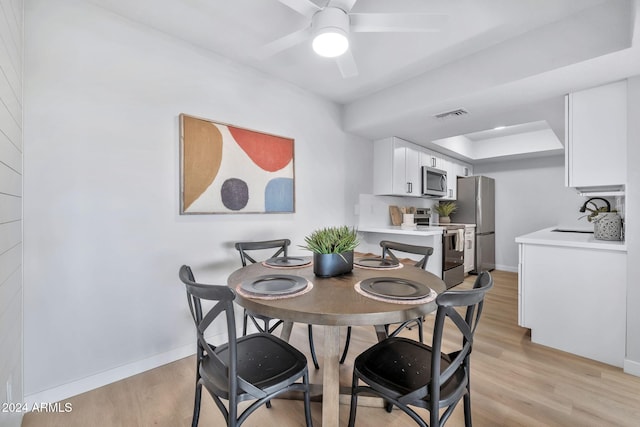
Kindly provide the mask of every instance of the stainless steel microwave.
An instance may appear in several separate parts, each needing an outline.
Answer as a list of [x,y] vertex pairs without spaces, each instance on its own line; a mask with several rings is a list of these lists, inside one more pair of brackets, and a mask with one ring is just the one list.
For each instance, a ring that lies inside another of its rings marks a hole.
[[426,166],[422,166],[422,195],[432,197],[445,197],[447,192],[447,173],[446,171]]

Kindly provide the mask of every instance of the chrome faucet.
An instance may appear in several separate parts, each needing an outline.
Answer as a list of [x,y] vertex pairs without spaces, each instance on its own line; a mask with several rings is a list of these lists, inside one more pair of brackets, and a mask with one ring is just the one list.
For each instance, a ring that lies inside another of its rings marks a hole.
[[[582,206],[579,210],[579,212],[584,213],[587,209],[587,204],[592,201],[595,200],[600,200],[605,202],[607,207],[606,213],[611,211],[611,206],[609,201],[603,198],[598,197],[594,197],[589,199],[582,205]],[[594,202],[594,207],[595,205],[597,210],[597,207]]]

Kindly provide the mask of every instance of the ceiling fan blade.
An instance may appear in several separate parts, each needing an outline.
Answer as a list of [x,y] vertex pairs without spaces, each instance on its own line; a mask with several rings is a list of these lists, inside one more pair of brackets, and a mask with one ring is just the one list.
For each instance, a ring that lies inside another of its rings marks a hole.
[[322,9],[310,0],[278,0],[283,4],[297,12],[302,15],[310,18],[317,12]]
[[358,71],[356,63],[354,58],[351,52],[351,50],[347,50],[344,54],[336,58],[337,64],[343,78],[349,78],[354,77],[358,75]]
[[354,32],[439,32],[448,20],[448,15],[444,14],[418,13],[413,14],[403,13],[382,13],[378,14],[374,13],[350,13],[351,24],[350,29]]
[[327,7],[334,7],[344,10],[342,11],[349,12],[353,7],[357,0],[330,0],[328,4],[327,3]]
[[274,55],[303,42],[309,39],[310,33],[310,26],[284,36],[269,43],[263,46],[260,51],[255,56],[259,59],[264,59]]

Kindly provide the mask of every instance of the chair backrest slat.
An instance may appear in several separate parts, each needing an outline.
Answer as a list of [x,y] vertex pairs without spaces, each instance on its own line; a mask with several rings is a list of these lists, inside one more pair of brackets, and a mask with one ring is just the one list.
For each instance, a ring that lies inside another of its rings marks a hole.
[[426,266],[429,258],[433,253],[433,247],[426,246],[414,245],[391,241],[384,240],[379,243],[382,248],[382,258],[386,258],[387,256],[394,261],[399,262],[398,258],[391,250],[420,255],[424,255],[419,261],[415,263],[416,267],[426,270]]
[[235,248],[239,251],[241,259],[242,265],[246,267],[247,262],[256,263],[255,254],[252,256],[247,251],[253,251],[271,249],[277,249],[275,253],[268,257],[269,258],[277,257],[281,255],[286,257],[288,253],[288,248],[291,243],[289,239],[276,239],[278,240],[258,241],[248,241],[235,243]]

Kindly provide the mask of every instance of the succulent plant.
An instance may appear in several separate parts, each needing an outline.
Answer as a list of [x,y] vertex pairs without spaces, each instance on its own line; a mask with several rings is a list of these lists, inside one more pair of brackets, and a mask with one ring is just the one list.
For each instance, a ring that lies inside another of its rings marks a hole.
[[448,217],[449,216],[456,211],[457,207],[455,203],[456,202],[443,202],[436,205],[432,208],[437,212],[439,216],[444,216]]
[[357,229],[345,226],[339,227],[328,227],[316,230],[310,235],[305,237],[306,245],[301,245],[300,247],[311,251],[315,253],[326,254],[339,253],[351,251],[357,247],[359,243],[357,236]]

